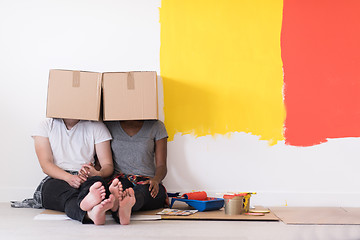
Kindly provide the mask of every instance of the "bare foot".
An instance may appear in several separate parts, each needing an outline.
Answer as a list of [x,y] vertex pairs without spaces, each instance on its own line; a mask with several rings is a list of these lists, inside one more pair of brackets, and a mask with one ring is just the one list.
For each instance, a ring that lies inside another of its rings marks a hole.
[[111,194],[108,199],[106,199],[101,202],[97,205],[93,207],[90,211],[87,212],[89,218],[93,221],[95,225],[104,225],[106,220],[106,211],[110,209],[113,205],[115,200],[115,197]]
[[86,196],[81,202],[80,204],[80,208],[84,211],[88,211],[92,209],[93,207],[97,205],[104,199],[106,194],[105,189],[101,182],[96,182],[90,187],[89,192]]
[[120,193],[121,195],[123,190],[121,182],[120,183],[119,179],[115,178],[112,182],[110,186],[109,185],[109,190],[111,194],[113,194],[115,198],[114,205],[111,209],[111,211],[116,212],[118,210],[119,206],[119,201]]
[[127,225],[130,223],[131,213],[132,208],[134,205],[136,201],[134,192],[133,188],[129,188],[125,190],[121,196],[120,194],[119,203],[119,209],[118,211],[120,223],[122,225]]

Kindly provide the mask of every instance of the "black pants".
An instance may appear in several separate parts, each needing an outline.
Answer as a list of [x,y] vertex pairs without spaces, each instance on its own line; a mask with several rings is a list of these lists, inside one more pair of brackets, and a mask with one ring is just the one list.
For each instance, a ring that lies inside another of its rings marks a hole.
[[[128,188],[133,188],[134,190],[136,202],[132,209],[132,211],[148,210],[158,209],[164,207],[166,199],[166,192],[165,187],[161,184],[159,184],[159,190],[158,195],[154,198],[150,195],[149,186],[149,184],[143,185],[136,185],[134,186],[127,178],[119,177],[119,179],[122,185],[124,190]],[[112,213],[113,216],[116,222],[119,223],[119,219],[117,214],[116,213]]]
[[[44,183],[42,190],[42,203],[44,208],[63,212],[67,213],[65,214],[72,219],[77,220],[83,223],[91,223],[92,221],[86,218],[86,212],[80,209],[80,204],[81,202],[89,192],[89,188],[96,182],[100,181],[106,189],[106,182],[100,177],[90,177],[77,189],[72,187],[65,181],[51,178]],[[109,193],[107,189],[106,195],[109,196]]]

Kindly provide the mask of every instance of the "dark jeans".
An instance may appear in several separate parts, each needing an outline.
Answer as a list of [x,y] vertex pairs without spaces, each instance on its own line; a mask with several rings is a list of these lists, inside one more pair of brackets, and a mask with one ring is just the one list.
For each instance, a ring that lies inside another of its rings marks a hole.
[[[83,223],[91,223],[92,221],[86,218],[86,212],[80,209],[80,204],[81,202],[89,192],[89,189],[94,183],[99,181],[102,182],[103,186],[106,186],[106,182],[100,177],[96,176],[97,177],[90,177],[77,189],[72,187],[66,182],[62,180],[56,179],[51,178],[44,183],[42,190],[42,202],[44,208],[63,212],[67,213],[65,214],[72,219],[77,220]],[[110,196],[107,189],[106,197]]]
[[[133,188],[134,190],[136,202],[132,209],[132,211],[148,210],[158,209],[164,207],[166,199],[167,194],[166,193],[165,187],[161,184],[159,184],[159,190],[158,195],[154,198],[150,195],[149,186],[149,184],[143,185],[135,185],[135,186],[126,178],[119,177],[119,179],[122,185],[124,190],[128,188]],[[116,222],[119,223],[119,219],[117,214],[116,213],[112,213],[113,216]]]

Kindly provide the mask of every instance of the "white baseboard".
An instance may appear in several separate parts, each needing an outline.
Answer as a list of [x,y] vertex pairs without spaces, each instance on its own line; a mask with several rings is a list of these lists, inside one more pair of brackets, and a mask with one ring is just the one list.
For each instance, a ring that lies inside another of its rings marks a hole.
[[[266,192],[258,192],[251,197],[251,205],[259,205],[267,207],[274,206],[306,206],[339,207],[360,207],[360,192],[346,193],[321,193],[299,192],[272,192],[268,191]],[[208,196],[213,197],[221,197],[224,195],[218,192],[206,191]],[[192,192],[190,191],[185,191],[181,193]],[[170,192],[174,191],[168,190]]]
[[360,207],[360,193],[356,192],[352,193],[318,193],[302,192],[298,193],[292,192],[260,192],[252,197],[252,205],[275,206],[311,206],[332,207],[330,206],[339,207]]
[[1,202],[20,201],[27,198],[32,198],[36,187],[32,188],[0,188],[1,193],[0,198],[0,202]]

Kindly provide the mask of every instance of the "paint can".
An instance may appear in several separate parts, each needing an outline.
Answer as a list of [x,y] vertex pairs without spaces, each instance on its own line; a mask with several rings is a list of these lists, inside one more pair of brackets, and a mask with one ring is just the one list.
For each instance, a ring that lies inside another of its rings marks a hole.
[[245,212],[244,205],[245,198],[244,197],[242,194],[234,194],[232,195],[225,195],[223,196],[225,204],[225,214],[228,215],[237,215],[241,214]]

